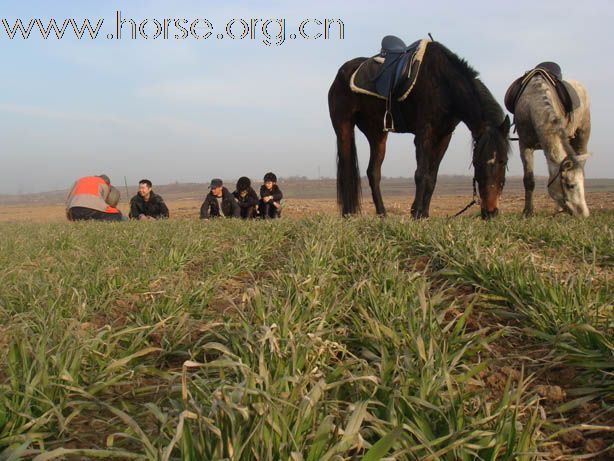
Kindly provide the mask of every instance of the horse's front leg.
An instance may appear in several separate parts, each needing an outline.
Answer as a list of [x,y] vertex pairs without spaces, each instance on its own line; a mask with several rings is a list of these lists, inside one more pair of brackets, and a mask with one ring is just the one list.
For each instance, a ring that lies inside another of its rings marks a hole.
[[525,192],[525,203],[523,212],[523,216],[528,217],[532,216],[534,214],[533,195],[535,187],[535,182],[533,169],[534,159],[534,150],[520,143],[520,153],[524,172],[523,181]]
[[414,176],[416,187],[416,196],[411,211],[412,217],[417,218],[427,218],[429,215],[430,203],[436,184],[439,166],[451,139],[452,133],[448,133],[443,136],[433,140],[433,136],[416,136],[414,141],[416,148],[417,169]]

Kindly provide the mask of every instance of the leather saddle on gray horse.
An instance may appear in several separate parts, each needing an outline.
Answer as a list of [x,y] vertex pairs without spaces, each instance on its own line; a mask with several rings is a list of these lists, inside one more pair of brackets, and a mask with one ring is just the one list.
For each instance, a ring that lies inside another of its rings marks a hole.
[[417,77],[427,44],[430,40],[419,40],[408,46],[399,38],[394,36],[386,36],[382,41],[380,53],[364,61],[353,74],[350,80],[350,87],[353,92],[365,94],[386,100],[386,110],[384,118],[384,131],[390,131],[405,132],[406,126],[398,107],[398,102],[405,100],[413,88]]
[[566,114],[569,114],[580,106],[580,101],[578,95],[571,85],[563,80],[560,66],[553,62],[542,62],[533,69],[527,72],[512,83],[506,92],[504,100],[505,105],[509,112],[515,113],[515,107],[518,100],[531,79],[536,75],[540,75],[554,88]]

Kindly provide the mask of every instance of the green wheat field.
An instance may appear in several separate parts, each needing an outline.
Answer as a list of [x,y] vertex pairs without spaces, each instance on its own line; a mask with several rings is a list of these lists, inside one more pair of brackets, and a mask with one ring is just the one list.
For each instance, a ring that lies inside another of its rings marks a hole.
[[614,212],[597,212],[585,221],[562,216],[525,219],[509,214],[490,222],[468,217],[455,219],[435,218],[418,222],[401,217],[344,219],[328,216],[263,222],[172,220],[166,222],[18,224],[0,224],[0,459],[237,460],[463,460],[614,459]]

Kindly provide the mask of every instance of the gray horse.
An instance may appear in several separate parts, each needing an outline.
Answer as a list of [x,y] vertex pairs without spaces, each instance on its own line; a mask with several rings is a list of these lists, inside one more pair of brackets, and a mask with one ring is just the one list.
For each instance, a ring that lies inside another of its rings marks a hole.
[[577,107],[567,114],[550,81],[542,74],[536,73],[528,82],[515,103],[515,123],[518,131],[520,152],[524,170],[525,204],[523,215],[530,216],[534,213],[533,194],[535,186],[533,167],[534,149],[543,149],[547,161],[549,173],[548,192],[557,205],[557,211],[564,211],[576,216],[588,217],[589,211],[585,200],[584,183],[584,165],[589,156],[587,149],[591,125],[587,90],[579,82],[572,80],[565,81],[577,94]]

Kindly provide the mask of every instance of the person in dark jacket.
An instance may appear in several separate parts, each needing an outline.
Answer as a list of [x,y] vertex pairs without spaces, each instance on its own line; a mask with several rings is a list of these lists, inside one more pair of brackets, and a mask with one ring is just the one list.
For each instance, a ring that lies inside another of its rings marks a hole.
[[215,178],[210,182],[210,191],[201,206],[200,213],[200,219],[207,219],[215,217],[224,217],[231,218],[240,216],[240,208],[233,195],[229,192],[227,188],[223,187],[223,183],[221,179]]
[[151,180],[143,179],[139,183],[139,192],[130,200],[130,209],[129,218],[138,220],[169,218],[169,210],[161,196],[153,192]]
[[281,201],[283,197],[282,192],[276,183],[277,183],[277,178],[275,174],[271,172],[267,172],[264,177],[264,183],[260,189],[259,214],[261,218],[266,219],[279,218],[281,211]]
[[256,217],[257,206],[259,201],[258,196],[254,189],[252,188],[250,179],[244,176],[238,179],[236,186],[236,189],[233,194],[240,208],[240,217],[243,219],[251,219]]

